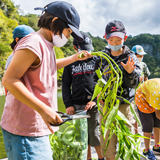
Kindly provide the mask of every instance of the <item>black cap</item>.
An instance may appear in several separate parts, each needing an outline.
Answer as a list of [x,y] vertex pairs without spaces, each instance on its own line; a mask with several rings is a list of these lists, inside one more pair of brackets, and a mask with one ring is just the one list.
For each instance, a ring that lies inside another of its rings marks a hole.
[[79,45],[81,50],[89,50],[87,51],[92,50],[90,51],[94,50],[92,43],[92,40],[88,33],[83,32],[81,31],[82,36],[84,40],[85,41],[77,41],[75,38],[73,41],[73,45],[78,46]]
[[78,13],[74,7],[70,4],[66,2],[62,1],[56,1],[54,2],[53,2],[45,6],[45,8],[35,8],[35,10],[42,10],[48,12],[53,15],[56,16],[65,22],[66,22],[66,23],[69,27],[70,28],[71,28],[73,32],[72,31],[72,36],[79,41],[83,41],[83,38],[79,31],[80,18]]
[[107,38],[108,39],[112,37],[116,37],[115,36],[120,38],[123,39],[124,39],[125,34],[126,36],[126,31],[124,26],[122,22],[115,20],[110,22],[109,22],[106,27],[105,30],[105,34]]

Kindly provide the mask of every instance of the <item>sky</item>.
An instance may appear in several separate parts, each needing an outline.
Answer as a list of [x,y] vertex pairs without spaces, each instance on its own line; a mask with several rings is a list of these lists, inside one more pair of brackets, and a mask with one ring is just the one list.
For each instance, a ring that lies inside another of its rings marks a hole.
[[[80,30],[84,32],[89,32],[94,36],[98,36],[102,38],[105,32],[105,28],[106,26],[110,21],[117,20],[121,21],[124,25],[126,29],[128,37],[130,35],[134,36],[145,33],[156,34],[160,34],[160,1],[158,0],[63,0],[71,4],[75,7],[78,12],[80,16]],[[15,5],[20,5],[20,9],[24,12],[21,13],[26,14],[30,13],[33,14],[41,14],[41,11],[37,10],[36,12],[34,9],[36,7],[43,7],[47,4],[52,2],[55,0],[11,0],[13,1]]]

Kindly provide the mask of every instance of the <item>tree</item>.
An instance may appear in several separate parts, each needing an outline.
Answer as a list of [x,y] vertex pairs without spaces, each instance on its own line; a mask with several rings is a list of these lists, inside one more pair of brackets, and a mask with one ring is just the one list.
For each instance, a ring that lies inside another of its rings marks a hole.
[[[133,37],[128,37],[126,41],[123,43],[126,45],[131,49],[134,45],[142,45],[144,49],[147,54],[148,55],[145,55],[143,60],[147,65],[151,73],[151,76],[150,74],[149,78],[160,77],[160,73],[158,73],[160,66],[160,35],[143,34],[138,35]],[[156,77],[155,75],[156,73]]]
[[[15,6],[13,2],[10,0],[0,0],[0,77],[2,77],[4,72],[4,68],[7,58],[12,51],[9,45],[12,41],[13,40],[12,35],[12,33],[15,27],[16,27],[20,24],[25,24],[30,26],[36,31],[39,29],[37,25],[39,17],[40,16],[38,16],[34,14],[30,14],[24,15],[24,13],[20,8],[20,6]],[[131,49],[133,46],[138,44],[144,46],[145,46],[145,50],[148,54],[144,56],[144,62],[146,63],[150,70],[151,74],[150,78],[160,76],[159,67],[160,69],[160,35],[142,34],[132,37],[130,34],[127,39],[124,43],[126,45]],[[58,48],[55,47],[56,54],[57,58],[60,58],[67,57],[76,53],[76,52],[73,47],[73,37],[71,36],[65,46]],[[91,33],[88,32],[92,39],[93,47],[94,47],[94,51],[100,51],[104,50],[104,49],[107,44],[106,40],[101,38],[97,36],[97,37],[92,36]],[[58,71],[58,80],[60,80],[62,75],[63,69],[62,69]],[[23,12],[23,17],[22,15]]]
[[18,8],[14,6],[14,3],[10,0],[1,0],[0,3],[0,7],[4,12],[4,14],[8,17],[13,19],[17,19],[19,17]]
[[32,27],[35,31],[38,31],[39,29],[39,27],[37,26],[39,18],[36,14],[28,14],[23,17],[28,20],[28,25]]
[[88,33],[90,36],[92,40],[92,42],[94,49],[95,52],[104,50],[106,45],[107,45],[107,44],[106,40],[101,38],[97,36],[98,37],[93,37],[88,31]]
[[20,16],[19,21],[20,26],[22,24],[28,25],[28,19],[22,16]]
[[12,35],[12,33],[15,27],[18,26],[18,22],[14,19],[12,21],[12,19],[7,17],[4,13],[2,9],[0,9],[0,81],[1,79],[2,78],[4,73],[5,65],[7,58],[10,54],[12,50],[11,49],[9,45],[12,41],[13,40]]
[[64,57],[67,57],[72,55],[76,53],[76,52],[73,47],[73,38],[71,35],[67,43],[62,47],[61,48],[64,54]]
[[[64,54],[62,50],[60,50],[62,49],[58,47],[54,47],[55,52],[56,56],[56,59],[64,58]],[[62,68],[58,70],[57,73],[57,77],[58,81],[61,81],[62,80],[63,68]]]
[[143,60],[147,65],[151,74],[150,77],[153,77],[156,67],[156,63],[154,58],[148,54],[144,56],[144,60]]

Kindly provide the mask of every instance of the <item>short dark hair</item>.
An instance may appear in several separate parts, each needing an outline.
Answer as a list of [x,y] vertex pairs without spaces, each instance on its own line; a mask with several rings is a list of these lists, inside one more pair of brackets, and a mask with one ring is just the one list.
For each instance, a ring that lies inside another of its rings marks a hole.
[[[12,43],[10,45],[12,49],[13,50],[14,50],[14,46],[15,47],[17,43],[15,39],[14,39]],[[24,37],[16,37],[20,39],[18,41],[22,38]]]
[[55,16],[47,12],[45,12],[40,18],[38,22],[38,27],[43,28],[45,28],[51,31],[55,34],[57,34],[58,31],[60,36],[61,34],[62,36],[62,34],[64,28],[69,28],[67,24],[62,20],[60,18],[56,19],[52,24],[52,20],[57,16]]

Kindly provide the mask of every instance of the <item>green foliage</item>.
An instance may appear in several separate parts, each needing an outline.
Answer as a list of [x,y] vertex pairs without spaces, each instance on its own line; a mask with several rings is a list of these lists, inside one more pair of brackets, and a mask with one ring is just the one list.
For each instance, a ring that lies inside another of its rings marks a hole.
[[3,11],[0,9],[0,40],[2,39],[3,41],[7,41],[8,44],[8,42],[10,43],[12,39],[12,32],[15,27],[18,26],[18,23],[15,19],[13,20],[4,15]]
[[19,21],[20,26],[22,24],[28,25],[28,19],[22,16],[20,16]]
[[5,65],[7,58],[12,51],[9,45],[13,40],[12,35],[14,28],[21,24],[25,24],[31,26],[36,32],[38,29],[37,24],[38,20],[38,16],[33,14],[29,14],[25,16],[19,15],[19,10],[20,12],[19,6],[15,6],[13,2],[10,0],[1,0],[0,3],[0,81],[2,77],[3,77]]
[[[37,25],[39,17],[40,16],[38,16],[34,14],[20,15],[19,11],[20,12],[24,12],[20,10],[19,6],[15,6],[13,1],[11,0],[1,0],[0,3],[0,54],[0,58],[2,62],[0,64],[0,77],[2,77],[4,72],[3,69],[6,62],[7,57],[11,52],[13,50],[11,50],[9,45],[12,41],[12,33],[15,27],[19,25],[20,24],[25,24],[30,26],[36,31],[39,29]],[[160,71],[159,73],[160,63],[160,35],[142,34],[133,37],[129,35],[125,44],[126,45],[131,49],[134,45],[138,44],[143,46],[145,50],[148,54],[144,56],[144,61],[147,65],[151,73],[150,78],[156,77],[160,77]],[[99,37],[95,37],[93,36],[89,33],[92,39],[94,50],[95,52],[104,50],[105,46],[107,45],[106,40]],[[65,46],[61,47],[62,52],[64,53],[64,57],[67,57],[76,53],[76,52],[73,47],[73,37],[71,36]],[[60,81],[63,70],[63,69],[62,69],[58,71],[58,78]],[[147,45],[149,46],[146,50],[144,46],[148,46]]]
[[107,44],[106,40],[99,37],[94,37],[89,33],[88,33],[92,39],[92,41],[95,53],[96,51],[100,51],[104,50],[104,49]]
[[76,53],[76,52],[73,47],[73,38],[71,35],[68,41],[65,45],[66,46],[61,47],[61,48],[64,53],[64,57],[67,57],[72,55]]
[[160,35],[143,34],[141,34],[134,37],[130,36],[129,36],[124,44],[128,46],[131,50],[134,45],[142,45],[144,49],[147,54],[147,55],[144,56],[143,63],[144,61],[147,65],[151,73],[152,74],[148,77],[151,78],[160,77],[160,71],[158,74],[157,70],[159,70],[160,66]]
[[6,54],[7,53],[11,51],[10,47],[6,44],[4,44],[4,43],[0,41],[0,55],[1,55],[5,56]]
[[142,34],[138,35],[134,37],[129,36],[126,41],[125,44],[130,48],[134,47],[132,46],[139,44],[137,45],[146,44],[152,44],[153,46],[154,42],[154,38],[153,35],[149,34]]
[[10,0],[1,0],[0,3],[0,7],[3,11],[6,16],[13,19],[15,18],[16,20],[19,16],[18,11],[18,8],[14,6],[14,3]]
[[[105,53],[103,52],[93,52],[92,55],[98,56],[105,59],[108,62],[109,66],[109,71],[111,71],[106,74],[111,74],[108,76],[110,77],[108,81],[106,83],[102,76],[107,73],[105,69],[105,71],[101,72],[99,68],[96,73],[99,79],[98,84],[95,84],[99,87],[97,88],[95,87],[92,99],[94,99],[96,95],[100,95],[97,98],[97,103],[98,109],[102,117],[101,124],[101,133],[105,142],[102,144],[105,148],[104,155],[107,150],[109,143],[110,140],[114,133],[117,137],[119,146],[118,151],[116,155],[115,160],[117,160],[120,158],[123,160],[140,160],[139,148],[140,146],[140,140],[137,138],[144,137],[138,134],[133,134],[130,130],[128,126],[132,126],[130,122],[128,120],[119,110],[120,101],[119,98],[123,98],[125,102],[130,104],[130,102],[124,99],[124,98],[117,95],[118,88],[121,87],[122,83],[123,75],[117,64]],[[132,106],[130,105],[131,112],[132,112],[137,122],[140,124],[140,122]],[[104,100],[104,105],[101,105],[100,101]],[[107,141],[106,139],[106,135],[108,132]],[[114,65],[115,67],[112,66]]]
[[160,68],[158,67],[156,67],[153,77],[154,78],[160,78],[160,73],[159,75],[160,71]]
[[[0,128],[0,159],[6,158],[7,156],[5,150],[3,139],[1,127]],[[2,115],[4,108],[5,98],[4,94],[3,96],[0,96],[0,122],[1,120]]]
[[[58,47],[54,47],[55,52],[56,56],[56,59],[64,58],[64,54],[62,50],[60,50],[62,49]],[[65,68],[60,68],[62,69],[58,69],[57,74],[57,78],[58,80],[62,80],[63,69]]]
[[39,29],[39,27],[37,26],[39,18],[36,14],[28,14],[23,17],[28,20],[28,25],[32,27],[35,31],[38,31]]
[[148,54],[144,56],[144,60],[143,60],[147,65],[148,66],[151,73],[151,74],[154,73],[154,72],[156,68],[156,62],[154,58]]
[[60,160],[82,160],[87,159],[87,155],[88,137],[88,131],[87,124],[87,120],[86,118],[84,119],[79,119],[73,120],[64,124],[60,126],[59,131],[55,132],[54,134],[50,135],[50,140],[51,148],[53,151],[53,159]]
[[13,40],[12,36],[12,32],[17,25],[18,27],[18,23],[15,19],[11,20],[13,19],[7,17],[4,13],[2,9],[0,9],[0,81],[1,79],[2,78],[4,73],[5,65],[7,58],[10,54],[12,51],[9,45]]

